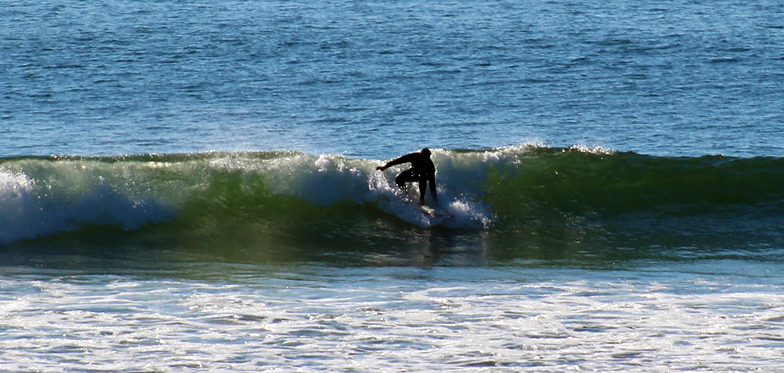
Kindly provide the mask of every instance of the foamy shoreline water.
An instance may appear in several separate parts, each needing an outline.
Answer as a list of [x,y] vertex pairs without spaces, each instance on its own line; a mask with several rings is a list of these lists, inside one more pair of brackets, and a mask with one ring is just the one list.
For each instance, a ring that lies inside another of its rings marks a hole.
[[253,267],[208,266],[219,279],[205,281],[179,278],[142,278],[124,275],[97,275],[29,269],[21,269],[2,279],[3,294],[2,321],[5,336],[0,368],[17,371],[40,370],[156,370],[177,371],[201,369],[216,371],[275,370],[354,370],[411,371],[440,370],[546,371],[579,369],[598,370],[732,370],[777,369],[782,360],[780,328],[784,313],[778,264],[752,274],[740,273],[737,262],[718,261],[695,265],[690,264],[613,271],[501,268],[346,268],[297,267],[285,272],[258,273]]

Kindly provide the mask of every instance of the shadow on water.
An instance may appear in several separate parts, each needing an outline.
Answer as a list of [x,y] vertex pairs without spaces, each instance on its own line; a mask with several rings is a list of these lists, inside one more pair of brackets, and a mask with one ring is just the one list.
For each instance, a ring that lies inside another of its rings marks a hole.
[[[155,223],[136,230],[126,230],[113,226],[83,226],[78,230],[2,246],[1,266],[20,266],[81,271],[91,273],[165,272],[177,276],[199,276],[198,271],[204,265],[300,266],[309,265],[332,267],[380,267],[403,266],[425,267],[490,266],[557,267],[600,269],[625,269],[647,262],[691,261],[705,259],[731,259],[777,261],[784,260],[780,232],[775,228],[767,237],[762,229],[770,223],[763,220],[750,229],[754,236],[734,225],[732,233],[717,230],[718,223],[703,219],[695,226],[673,222],[677,227],[636,219],[642,227],[629,225],[626,219],[603,220],[580,217],[541,217],[506,229],[502,227],[480,230],[455,230],[441,227],[421,228],[394,218],[377,214],[371,209],[348,209],[340,206],[317,209],[304,205],[294,215],[321,214],[329,218],[304,219],[290,214],[271,223],[266,217],[251,219],[239,213],[233,218],[224,214],[220,220],[192,217],[165,223]],[[704,229],[705,225],[714,226],[713,230]]]
[[337,227],[311,226],[297,234],[282,232],[259,234],[245,226],[237,227],[229,223],[221,225],[220,232],[191,232],[187,234],[168,235],[171,227],[165,224],[136,231],[128,231],[114,227],[97,226],[83,227],[77,232],[69,232],[3,246],[0,266],[23,266],[105,273],[148,271],[168,271],[203,263],[230,263],[272,266],[311,265],[334,267],[375,266],[486,266],[492,262],[481,238],[474,232],[458,233],[437,229],[423,229],[400,222],[389,224],[379,221],[370,234],[358,235],[353,231]]

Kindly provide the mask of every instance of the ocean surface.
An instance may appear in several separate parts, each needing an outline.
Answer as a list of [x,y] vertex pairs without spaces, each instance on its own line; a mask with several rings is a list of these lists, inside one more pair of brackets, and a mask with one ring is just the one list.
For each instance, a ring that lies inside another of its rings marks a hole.
[[[780,1],[387,1],[219,1],[191,0],[7,1],[0,6],[0,371],[8,371],[614,371],[775,371],[784,366],[784,6]],[[433,150],[442,218],[422,214],[414,202],[417,192],[397,190],[393,179],[403,166],[377,172],[376,165],[426,146]]]

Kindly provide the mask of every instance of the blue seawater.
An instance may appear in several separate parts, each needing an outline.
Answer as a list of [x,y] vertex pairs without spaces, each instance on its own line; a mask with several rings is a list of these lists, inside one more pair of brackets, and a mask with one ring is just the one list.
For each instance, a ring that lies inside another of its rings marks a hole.
[[579,144],[654,155],[694,156],[720,154],[736,156],[783,156],[781,126],[784,106],[784,24],[781,4],[774,1],[753,2],[711,1],[641,3],[622,1],[457,1],[428,4],[416,1],[373,2],[329,1],[307,2],[285,1],[105,1],[97,3],[7,1],[0,16],[0,82],[2,89],[0,155],[93,155],[252,150],[297,150],[313,154],[334,153],[360,157],[388,158],[424,146],[443,148],[492,148],[533,142],[562,147]]
[[[784,132],[784,4],[778,1],[668,1],[526,0],[388,1],[176,0],[32,1],[7,0],[0,7],[0,371],[355,371],[778,370],[784,363]],[[384,161],[425,147],[434,150],[440,206],[451,218],[423,215],[414,202],[417,191],[398,191],[393,180],[402,167],[376,171]]]

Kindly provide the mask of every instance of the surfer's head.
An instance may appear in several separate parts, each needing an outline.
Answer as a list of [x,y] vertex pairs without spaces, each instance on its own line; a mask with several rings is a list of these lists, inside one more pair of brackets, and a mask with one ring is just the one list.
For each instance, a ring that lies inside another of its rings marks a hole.
[[427,148],[423,148],[420,153],[421,154],[425,156],[430,157],[431,153],[429,149]]

